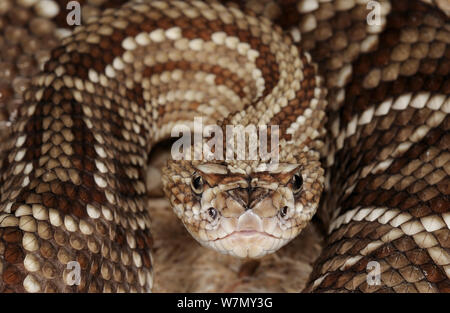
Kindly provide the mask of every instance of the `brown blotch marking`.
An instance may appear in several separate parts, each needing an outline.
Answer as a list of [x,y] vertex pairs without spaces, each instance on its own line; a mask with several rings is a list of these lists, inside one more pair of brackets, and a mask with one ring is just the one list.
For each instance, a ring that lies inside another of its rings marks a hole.
[[320,286],[322,288],[328,288],[333,286],[336,282],[341,274],[340,272],[336,271],[328,274],[321,283]]
[[414,264],[417,265],[421,265],[427,263],[431,261],[431,259],[427,253],[423,250],[419,249],[414,249],[416,250],[407,251],[405,254],[408,259]]
[[[48,208],[55,208],[67,214],[71,213],[80,218],[86,217],[86,204],[95,201],[102,205],[106,200],[102,191],[98,190],[90,173],[94,170],[94,165],[93,160],[96,156],[93,146],[95,140],[93,134],[87,127],[81,117],[82,113],[81,105],[73,100],[71,95],[65,87],[61,92],[65,95],[66,101],[61,104],[64,109],[64,113],[71,116],[74,124],[70,130],[73,132],[75,139],[71,144],[75,154],[71,159],[72,167],[77,170],[82,182],[82,186],[76,186],[69,182],[53,182],[51,185],[51,192],[42,194],[42,203]],[[36,112],[24,128],[29,132],[35,134],[30,141],[35,144],[30,146],[25,154],[29,160],[34,160],[34,164],[35,168],[40,168],[37,162],[40,155],[40,149],[39,145],[42,141],[42,122],[43,116],[50,114],[51,107],[46,101],[42,101],[37,104]],[[19,199],[26,199],[25,193],[28,192],[30,187],[26,187],[19,196]],[[53,92],[49,87],[44,94],[49,98]],[[78,61],[78,56],[74,58]]]
[[[367,91],[362,87],[363,79],[373,67],[382,67],[388,64],[392,48],[400,42],[400,30],[407,26],[419,25],[423,23],[423,7],[418,6],[418,1],[399,0],[394,2],[392,12],[387,18],[387,23],[386,30],[380,35],[379,48],[371,53],[359,56],[353,65],[354,70],[353,74],[352,83],[346,86],[346,100],[340,114],[342,119],[342,125],[346,125],[355,114],[361,113],[372,105],[383,101],[389,96],[410,92],[423,91],[435,91],[442,90],[442,86],[449,86],[450,82],[449,69],[448,65],[450,57],[448,54],[439,59],[422,59],[420,65],[418,72],[411,76],[405,77],[401,76],[397,79],[391,82],[380,82],[379,86]],[[427,6],[426,10],[445,20],[447,18],[438,10]],[[361,98],[368,100],[366,101],[357,101]]]
[[83,185],[90,189],[95,187],[95,183],[92,174],[89,174],[93,172],[94,168],[90,168],[92,169],[84,169],[87,171],[82,173],[82,179]]
[[92,57],[90,55],[86,54],[84,54],[81,59],[82,59],[81,61],[81,65],[87,68],[91,68],[93,63]]
[[102,204],[106,203],[106,197],[102,191],[96,189],[92,189],[91,192],[92,199],[96,202],[100,204]]
[[[126,198],[128,197],[132,198],[137,195],[137,193],[133,186],[134,179],[130,179],[127,175],[125,171],[124,167],[120,160],[116,160],[114,161],[117,171],[116,176],[118,192],[119,192],[121,196]],[[128,163],[127,166],[129,166]]]
[[114,30],[110,37],[109,35],[109,39],[110,39],[115,43],[114,46],[121,43],[126,37],[124,33],[117,29],[114,29]]
[[144,249],[146,248],[145,241],[142,235],[141,235],[139,230],[137,230],[135,235],[137,246],[140,249]]
[[301,115],[308,106],[310,101],[314,97],[315,79],[315,73],[314,69],[312,65],[308,64],[306,58],[302,54],[302,61],[305,65],[304,74],[305,78],[301,83],[301,87],[296,93],[296,97],[288,102],[288,104],[284,107],[276,114],[272,118],[268,123],[268,125],[278,125],[279,127],[281,138],[289,141],[292,137],[292,134],[286,134],[286,131],[299,115]]
[[446,276],[440,268],[440,267],[434,264],[430,263],[427,264],[421,265],[420,266],[420,267],[425,276],[430,282],[435,283],[436,283],[448,278]]
[[24,276],[16,266],[12,265],[7,265],[2,274],[3,282],[7,285],[16,285],[22,282],[24,278]]
[[[445,205],[444,194],[426,201],[419,200],[415,194],[408,193],[407,191],[396,191],[394,188],[390,190],[371,190],[370,186],[375,180],[380,179],[384,180],[383,176],[387,174],[392,175],[399,174],[403,168],[413,159],[418,159],[426,150],[440,142],[445,135],[445,131],[440,128],[435,128],[430,130],[426,136],[420,141],[412,145],[402,156],[395,159],[389,167],[384,172],[377,174],[370,174],[364,178],[357,181],[356,186],[352,193],[342,200],[342,213],[347,211],[362,203],[369,206],[374,205],[387,205],[391,207],[396,207],[412,214],[416,217],[423,217],[424,211],[417,208],[430,207],[435,212],[443,212],[449,207]],[[339,168],[333,170],[340,170],[339,176],[342,180],[359,168],[369,164],[375,160],[380,150],[386,144],[383,140],[379,140],[377,136],[381,134],[386,134],[382,131],[375,131],[367,139],[359,138],[360,144],[350,149],[350,154],[348,149],[343,149],[336,154],[336,158]],[[412,127],[419,126],[422,122],[421,114],[416,111],[409,123],[413,123]],[[392,126],[388,132],[399,133],[402,128],[401,126]],[[441,125],[445,125],[445,122],[450,118],[446,118]],[[374,142],[369,138],[377,138]],[[396,119],[404,120],[397,116]],[[438,204],[436,207],[432,204]],[[440,206],[439,204],[444,204],[444,206]]]
[[[437,197],[429,201],[429,206],[434,212],[439,213],[445,213],[450,211],[450,202],[448,198],[449,194],[450,193],[443,193],[445,194],[441,198],[437,198]],[[449,186],[448,178],[446,182],[447,190]]]
[[[74,143],[73,145],[74,151],[78,154],[73,156],[71,161],[74,168],[80,171],[81,171],[84,169],[83,162],[81,158],[81,156],[83,153],[83,147],[80,145],[82,144]],[[82,134],[80,133],[76,133],[78,132],[75,128],[74,133],[75,131],[75,138],[82,138]]]
[[24,253],[21,248],[17,245],[13,244],[8,244],[10,245],[7,245],[3,256],[6,262],[10,264],[15,264],[22,263],[24,259]]
[[[384,244],[379,248],[372,252],[371,255],[372,255],[379,259],[382,259],[392,255],[395,254],[395,248],[390,244]],[[379,226],[379,223],[374,223],[370,225],[374,225]]]
[[66,67],[66,71],[68,75],[73,77],[74,76],[76,75],[76,69],[75,65],[71,64],[67,64]]
[[450,293],[450,284],[449,280],[445,280],[437,284],[437,286],[440,292],[443,293]]
[[[367,268],[367,264],[372,260],[366,256],[364,256],[364,257],[352,266],[351,269],[356,272],[365,272]],[[354,254],[357,255],[357,254],[358,253]]]
[[45,241],[43,241],[40,247],[40,250],[39,250],[41,254],[44,258],[49,259],[53,257],[56,253],[55,248],[49,242]]
[[[75,154],[72,159],[72,164],[77,171],[81,179],[81,186],[76,186],[69,182],[64,184],[65,195],[72,201],[74,201],[70,206],[71,213],[80,218],[86,217],[86,211],[85,206],[93,201],[100,200],[99,204],[103,204],[104,197],[97,195],[104,192],[98,190],[90,173],[94,170],[94,164],[92,160],[96,157],[95,151],[93,147],[95,140],[92,133],[85,124],[81,117],[82,113],[81,105],[75,101],[71,100],[71,107],[73,126],[70,130],[73,132],[75,139],[71,144]],[[59,203],[63,205],[64,208],[67,208],[67,199],[60,199]],[[96,195],[95,199],[91,196],[95,194]]]
[[[372,242],[370,239],[361,237],[358,233],[357,233],[355,237],[359,239],[359,240],[355,242],[355,245],[347,252],[350,253],[352,255],[358,255],[361,250],[367,247],[368,244]],[[351,238],[349,237],[345,236],[348,238]],[[358,265],[359,263],[355,264]]]
[[300,13],[297,8],[297,1],[291,1],[287,0],[289,1],[281,1],[277,2],[277,4],[280,8],[281,12],[280,16],[274,21],[277,25],[279,25],[284,29],[288,29],[295,26],[298,26],[298,22],[301,20],[300,15],[301,17]]
[[56,208],[57,200],[57,198],[51,193],[44,193],[42,196],[42,203],[43,203],[45,207],[50,208]]
[[87,216],[85,206],[83,205],[78,201],[76,202],[74,202],[72,208],[72,212],[75,216],[79,218],[83,218]]
[[97,255],[93,254],[92,256],[91,254],[91,259],[90,266],[88,270],[88,271],[91,275],[95,275],[98,272],[99,268],[99,263],[100,263],[98,259]]
[[63,185],[59,182],[52,182],[50,185],[51,192],[59,196],[64,194],[64,189]]
[[341,274],[336,281],[334,286],[337,288],[343,288],[345,284],[351,280],[353,278],[354,274],[353,272],[342,272]]
[[397,249],[403,252],[405,252],[417,247],[416,243],[414,241],[411,237],[408,236],[404,236],[400,238],[393,241],[393,243]]
[[15,228],[8,228],[10,227],[6,228],[5,229],[2,237],[5,242],[10,243],[17,243],[22,241],[22,236],[23,236],[22,232],[18,229],[14,227]]
[[72,206],[73,202],[71,202],[65,197],[59,197],[58,200],[58,205],[57,203],[59,210],[60,210],[65,213],[68,213],[70,209]]
[[80,268],[84,270],[86,270],[88,268],[89,262],[89,257],[84,253],[78,253],[77,257],[77,261],[80,265]]
[[87,204],[91,202],[91,199],[89,189],[88,189],[84,187],[80,186],[79,188],[78,186],[78,196],[79,198],[82,202]]
[[147,268],[151,268],[152,264],[151,265],[151,260],[149,256],[149,251],[151,250],[152,246],[152,239],[150,234],[148,230],[143,231],[138,229],[135,233],[135,235],[137,246],[139,253],[140,254],[143,261],[144,266]]
[[[410,213],[415,217],[419,218],[427,216],[433,213],[430,207],[430,206],[424,203],[419,203],[419,204],[410,208]],[[417,198],[414,198],[414,200],[417,200]],[[434,199],[429,202],[431,203]],[[434,207],[432,208],[435,210],[436,210]]]
[[65,183],[64,187],[65,189],[66,196],[71,200],[73,200],[77,199],[77,188],[74,184],[70,183]]
[[151,268],[152,266],[151,260],[148,253],[148,250],[142,250],[140,254],[143,261],[143,265],[147,268]]
[[[76,76],[80,77],[81,79],[86,80],[88,79],[88,70],[86,68],[79,66],[81,67],[76,67]],[[98,71],[98,68],[97,69]]]
[[123,245],[125,243],[126,239],[124,230],[120,226],[116,226],[116,228],[114,242],[120,245]]
[[[41,156],[40,151],[40,144],[42,143],[43,123],[43,119],[45,115],[44,108],[48,103],[47,101],[39,101],[36,105],[35,113],[28,121],[24,129],[27,134],[33,134],[33,141],[37,144],[32,146],[28,146],[27,152],[25,157],[31,161],[33,159],[37,159]],[[49,96],[47,91],[47,96],[51,98],[51,93]]]

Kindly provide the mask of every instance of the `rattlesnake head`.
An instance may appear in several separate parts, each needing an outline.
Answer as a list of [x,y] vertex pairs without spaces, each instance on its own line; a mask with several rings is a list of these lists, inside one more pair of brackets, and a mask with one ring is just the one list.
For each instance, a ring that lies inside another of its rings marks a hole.
[[323,171],[318,160],[312,160],[314,154],[303,154],[298,163],[282,163],[272,169],[265,168],[254,161],[253,165],[243,161],[230,164],[225,162],[216,162],[208,163],[197,161],[169,161],[164,171],[163,181],[165,192],[176,214],[180,218],[191,235],[203,245],[233,256],[256,258],[274,252],[297,236],[310,220],[316,211],[323,186]]

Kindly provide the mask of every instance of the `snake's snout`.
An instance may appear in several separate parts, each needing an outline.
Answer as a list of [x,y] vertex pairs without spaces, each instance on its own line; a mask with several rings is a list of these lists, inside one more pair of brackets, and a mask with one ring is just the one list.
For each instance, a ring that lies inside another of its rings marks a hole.
[[247,231],[253,231],[262,232],[263,230],[262,219],[256,214],[252,212],[254,211],[248,210],[243,214],[239,217],[236,231],[240,232]]

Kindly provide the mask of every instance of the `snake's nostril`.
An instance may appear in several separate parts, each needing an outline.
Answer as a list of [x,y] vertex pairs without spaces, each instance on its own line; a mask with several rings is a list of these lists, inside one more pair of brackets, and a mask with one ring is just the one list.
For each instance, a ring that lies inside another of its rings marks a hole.
[[284,206],[284,207],[280,209],[280,215],[281,217],[285,217],[287,215],[288,211],[288,207],[286,206]]
[[217,217],[218,213],[216,209],[212,207],[210,207],[207,212],[208,212],[209,216],[213,219],[215,219]]

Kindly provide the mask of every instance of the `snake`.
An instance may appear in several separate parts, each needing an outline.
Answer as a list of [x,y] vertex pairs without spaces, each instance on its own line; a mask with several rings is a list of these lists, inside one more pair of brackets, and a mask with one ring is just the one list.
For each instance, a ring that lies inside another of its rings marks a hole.
[[[219,139],[211,147],[211,136],[200,137],[201,147],[209,147],[215,157],[172,159],[163,170],[164,190],[174,212],[199,244],[241,258],[258,258],[276,251],[296,237],[311,221],[319,221],[326,234],[326,243],[314,267],[304,292],[450,292],[450,155],[449,151],[450,73],[450,3],[445,0],[367,0],[155,1],[79,1],[89,16],[78,26],[68,27],[65,21],[67,0],[18,0],[15,7],[8,0],[0,4],[0,32],[15,37],[8,25],[27,24],[21,16],[37,15],[32,32],[59,31],[58,41],[41,47],[51,50],[38,71],[29,74],[29,83],[22,87],[18,106],[9,122],[9,133],[1,141],[0,186],[0,292],[147,292],[153,289],[152,222],[147,207],[145,172],[150,151],[159,142],[173,137],[173,130],[182,124],[195,136],[195,119],[200,117],[205,125],[216,125],[217,132],[231,126],[266,126],[268,140],[280,154],[275,165],[259,155],[252,159],[231,157],[216,157],[215,151],[229,147]],[[260,144],[242,128],[236,128],[248,138]],[[74,283],[74,265],[78,267],[78,281]],[[188,156],[198,148],[194,143],[187,151]]]

